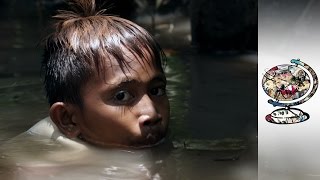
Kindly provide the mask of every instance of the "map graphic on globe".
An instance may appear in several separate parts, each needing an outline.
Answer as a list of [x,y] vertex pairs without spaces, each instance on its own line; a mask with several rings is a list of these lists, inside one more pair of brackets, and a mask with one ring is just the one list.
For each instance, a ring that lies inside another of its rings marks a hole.
[[291,62],[293,64],[284,64],[275,66],[265,72],[262,81],[262,87],[264,91],[271,99],[268,100],[268,103],[272,104],[275,108],[277,106],[282,108],[276,110],[269,114],[265,118],[269,123],[283,124],[292,124],[301,122],[305,121],[309,119],[309,114],[297,108],[292,108],[292,106],[296,106],[306,102],[308,100],[314,95],[317,89],[318,85],[318,80],[317,76],[315,72],[310,66],[303,62],[298,59],[292,59]]

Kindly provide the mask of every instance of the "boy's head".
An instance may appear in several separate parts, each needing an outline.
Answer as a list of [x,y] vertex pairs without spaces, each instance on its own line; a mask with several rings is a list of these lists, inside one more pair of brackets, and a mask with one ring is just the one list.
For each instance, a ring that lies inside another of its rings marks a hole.
[[71,2],[72,11],[61,11],[54,17],[58,20],[55,24],[53,33],[49,35],[46,43],[44,57],[42,65],[45,78],[45,88],[50,105],[50,116],[61,132],[70,138],[79,137],[90,143],[102,146],[107,146],[111,145],[141,147],[153,145],[160,141],[166,134],[169,116],[169,105],[166,93],[166,80],[162,66],[165,57],[161,49],[147,31],[132,22],[119,17],[103,15],[103,11],[96,12],[94,0],[79,0]]

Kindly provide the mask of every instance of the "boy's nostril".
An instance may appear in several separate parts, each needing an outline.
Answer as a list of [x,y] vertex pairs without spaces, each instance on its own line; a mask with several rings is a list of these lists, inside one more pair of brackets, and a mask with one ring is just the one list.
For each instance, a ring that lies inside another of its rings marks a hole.
[[143,123],[144,126],[148,126],[155,125],[159,122],[161,121],[160,117],[159,119],[149,120],[145,120]]
[[143,125],[145,126],[149,126],[151,123],[151,121],[149,120],[145,120],[147,121],[144,121]]

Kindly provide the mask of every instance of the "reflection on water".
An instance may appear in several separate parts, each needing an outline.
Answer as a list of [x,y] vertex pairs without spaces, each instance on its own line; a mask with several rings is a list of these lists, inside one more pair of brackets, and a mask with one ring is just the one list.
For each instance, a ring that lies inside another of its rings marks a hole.
[[44,94],[42,90],[42,85],[39,77],[30,77],[20,78],[0,78],[0,145],[4,141],[9,139],[23,132],[29,128],[38,121],[44,117],[48,115],[48,106],[45,99]]
[[190,89],[191,93],[189,102],[190,106],[190,110],[187,117],[188,131],[191,133],[192,137],[204,139],[217,139],[233,137],[244,137],[253,140],[257,135],[257,76],[257,62],[257,58],[256,54],[233,54],[210,55],[195,55],[189,56],[191,73],[191,83],[192,85]]
[[171,117],[170,118],[170,125],[171,135],[177,138],[186,137],[188,133],[186,127],[185,118],[186,120],[186,115],[188,111],[188,99],[190,95],[190,88],[191,84],[190,83],[189,62],[175,56],[168,56],[168,63],[166,68],[167,82],[168,80],[167,91],[169,97]]
[[139,180],[156,179],[197,179],[201,176],[201,179],[234,179],[241,180],[256,179],[255,173],[256,171],[254,162],[243,156],[243,151],[188,151],[181,149],[173,149],[169,141],[157,147],[139,150],[111,149],[99,149],[92,147],[88,149],[79,150],[79,148],[72,148],[48,139],[44,139],[40,137],[30,136],[24,134],[6,143],[2,150],[8,152],[0,158],[0,174],[1,179],[35,180],[48,178],[57,180],[64,179],[131,179]]
[[[2,170],[2,177],[9,179],[42,179],[49,177],[52,179],[159,179],[162,167],[172,166],[172,163],[166,160],[168,157],[168,152],[165,144],[160,147],[152,149],[138,150],[104,149],[97,149],[93,147],[86,148],[72,147],[57,142],[49,139],[44,139],[40,137],[31,136],[27,134],[23,134],[7,143],[5,147],[6,155],[1,156],[2,166],[6,166],[6,171]],[[15,160],[13,165],[9,160]],[[165,177],[169,171],[163,176]]]

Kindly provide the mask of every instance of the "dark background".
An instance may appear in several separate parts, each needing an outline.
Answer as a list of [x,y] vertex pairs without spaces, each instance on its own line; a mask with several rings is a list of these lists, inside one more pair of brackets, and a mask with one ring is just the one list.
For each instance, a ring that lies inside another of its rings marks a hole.
[[[171,98],[172,115],[171,128],[174,136],[180,138],[214,139],[235,138],[244,138],[253,145],[255,152],[257,141],[257,39],[257,12],[258,4],[256,0],[249,0],[245,1],[233,0],[226,1],[220,0],[160,0],[156,1],[138,0],[134,1],[128,0],[106,1],[100,0],[97,5],[107,9],[107,14],[115,14],[133,21],[148,29],[159,42],[168,56],[168,67],[169,91]],[[0,126],[0,141],[8,139],[26,130],[33,124],[47,115],[48,105],[45,100],[40,73],[40,65],[42,53],[41,39],[48,33],[51,16],[55,14],[56,10],[66,8],[62,0],[0,0]]]

